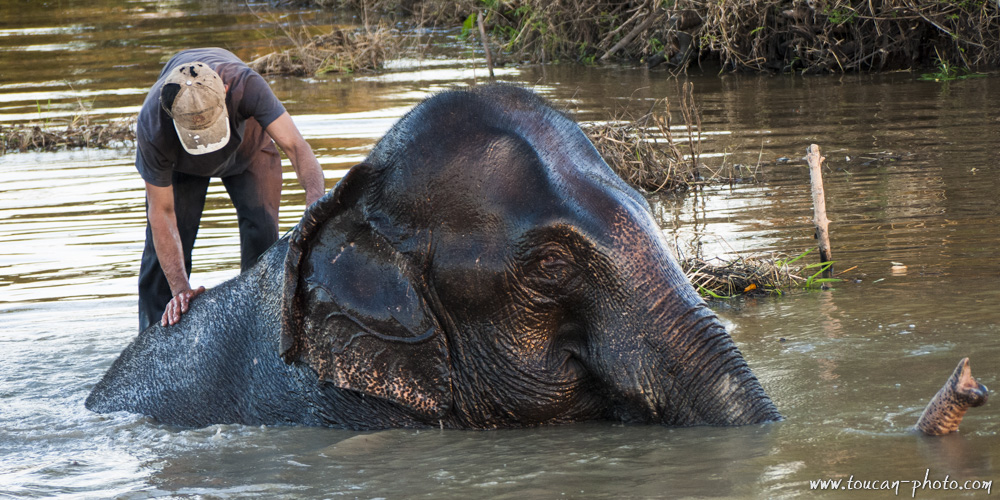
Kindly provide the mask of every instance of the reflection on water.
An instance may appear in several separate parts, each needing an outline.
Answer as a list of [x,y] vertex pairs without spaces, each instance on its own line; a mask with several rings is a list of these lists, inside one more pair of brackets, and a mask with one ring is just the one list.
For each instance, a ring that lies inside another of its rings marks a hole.
[[[970,355],[976,377],[997,388],[1000,323],[996,226],[1000,225],[996,145],[1000,140],[1000,80],[996,76],[947,84],[916,81],[913,74],[805,78],[720,75],[691,76],[703,116],[705,161],[750,165],[787,156],[793,161],[761,167],[762,184],[711,187],[682,196],[657,195],[650,201],[670,240],[685,255],[723,256],[746,251],[797,254],[813,245],[808,173],[799,159],[810,142],[819,143],[825,156],[827,201],[837,268],[859,267],[832,290],[715,305],[754,370],[787,419],[779,424],[738,429],[627,427],[604,423],[499,432],[390,431],[364,434],[328,429],[227,426],[192,429],[165,427],[135,415],[95,415],[81,406],[89,390],[135,333],[135,283],[144,230],[143,188],[129,149],[0,155],[0,462],[0,494],[23,496],[75,495],[86,498],[153,496],[364,497],[746,497],[810,497],[809,480],[851,477],[876,480],[943,478],[993,480],[996,476],[998,419],[995,404],[969,411],[958,436],[923,439],[908,430],[959,359]],[[0,121],[61,120],[86,108],[98,119],[135,112],[166,57],[187,45],[225,46],[246,59],[267,49],[273,29],[236,2],[65,0],[55,9],[34,3],[0,0]],[[451,43],[433,54],[409,54],[390,63],[385,74],[268,79],[317,153],[331,186],[406,109],[433,92],[483,79],[485,71],[452,31],[421,33]],[[502,68],[502,77],[533,88],[582,121],[605,120],[629,106],[644,113],[654,99],[677,96],[677,85],[664,74],[631,68],[557,65]],[[234,275],[239,264],[236,216],[220,183],[212,183],[195,252],[195,282],[212,286]],[[280,224],[285,231],[297,222],[305,199],[287,162]],[[339,22],[326,13],[302,10],[285,17],[323,24]],[[920,491],[918,497],[950,497],[949,492]],[[892,272],[893,261],[906,264],[906,273]]]

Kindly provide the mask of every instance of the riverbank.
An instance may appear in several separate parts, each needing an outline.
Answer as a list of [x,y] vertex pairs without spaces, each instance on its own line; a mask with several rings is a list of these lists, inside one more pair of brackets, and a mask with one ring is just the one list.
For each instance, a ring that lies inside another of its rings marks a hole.
[[780,73],[839,73],[951,67],[968,68],[1000,68],[1000,5],[988,0],[967,0],[960,2],[912,2],[907,0],[806,2],[783,0],[759,0],[679,1],[669,8],[657,0],[574,0],[555,2],[540,0],[311,0],[312,4],[329,9],[356,9],[368,15],[390,16],[421,25],[461,26],[470,33],[479,15],[503,63],[572,61],[589,64],[601,61],[617,61],[681,71],[701,63],[719,64],[725,71]]

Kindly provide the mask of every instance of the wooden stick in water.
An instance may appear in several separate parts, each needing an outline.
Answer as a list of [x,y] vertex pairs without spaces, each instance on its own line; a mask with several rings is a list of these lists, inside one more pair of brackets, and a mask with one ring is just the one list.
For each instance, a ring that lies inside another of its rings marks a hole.
[[968,408],[982,406],[988,400],[988,389],[972,377],[968,357],[962,359],[948,380],[933,398],[925,409],[918,421],[916,427],[925,434],[934,436],[947,434],[957,430]]
[[[825,195],[822,177],[822,162],[826,159],[821,156],[818,145],[812,143],[807,149],[806,159],[810,169],[811,190],[814,207],[814,223],[816,227],[816,238],[818,242],[820,262],[832,262],[832,254],[829,236],[829,221],[826,214]],[[823,278],[830,278],[833,272],[832,265],[823,272]]]
[[489,47],[487,35],[483,23],[483,17],[481,12],[477,16],[477,20],[480,37],[484,50],[487,65],[491,81],[495,78],[494,74],[494,70],[491,52]]

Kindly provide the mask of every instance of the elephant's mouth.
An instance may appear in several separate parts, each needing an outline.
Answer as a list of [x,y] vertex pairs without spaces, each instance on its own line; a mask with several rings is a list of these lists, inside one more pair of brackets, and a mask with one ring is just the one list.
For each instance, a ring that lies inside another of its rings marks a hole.
[[557,366],[559,371],[564,379],[569,383],[575,385],[579,385],[589,377],[589,372],[580,355],[572,350],[568,349],[562,352],[562,360]]
[[586,340],[586,332],[582,326],[574,323],[567,323],[560,327],[555,337],[555,341],[559,348],[551,350],[558,358],[554,364],[563,375],[567,381],[581,381],[589,377],[592,371],[588,367],[589,351]]

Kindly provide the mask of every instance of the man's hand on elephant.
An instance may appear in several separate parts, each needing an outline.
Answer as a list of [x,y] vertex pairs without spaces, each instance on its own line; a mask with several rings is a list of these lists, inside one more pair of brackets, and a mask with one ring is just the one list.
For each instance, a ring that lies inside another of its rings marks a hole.
[[182,315],[188,312],[191,300],[202,293],[206,290],[204,286],[201,286],[196,289],[187,289],[176,294],[167,305],[161,320],[161,326],[176,325],[180,320]]

